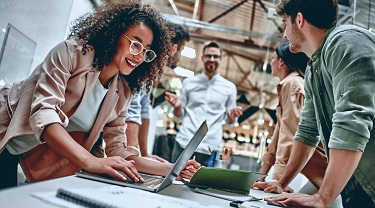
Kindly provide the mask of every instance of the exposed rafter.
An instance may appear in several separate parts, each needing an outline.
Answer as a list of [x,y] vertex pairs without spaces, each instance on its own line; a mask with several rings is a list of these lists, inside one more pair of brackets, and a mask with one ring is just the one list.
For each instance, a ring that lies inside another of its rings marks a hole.
[[230,12],[234,10],[246,2],[248,1],[246,0],[242,0],[242,1],[232,7],[225,11],[215,17],[208,21],[206,21],[210,23],[214,22],[220,18],[224,16]]
[[230,34],[234,34],[246,36],[250,37],[255,38],[277,42],[278,42],[282,39],[281,38],[272,34],[268,33],[264,33],[252,31],[244,30],[227,26],[216,24],[206,22],[180,16],[173,15],[167,14],[162,15],[168,20],[174,23],[187,26],[188,27],[193,27],[202,29],[206,29],[220,32],[224,32]]

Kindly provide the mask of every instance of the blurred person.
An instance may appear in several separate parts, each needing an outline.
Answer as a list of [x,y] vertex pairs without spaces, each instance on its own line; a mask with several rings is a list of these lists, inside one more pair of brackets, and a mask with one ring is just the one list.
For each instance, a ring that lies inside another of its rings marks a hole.
[[204,44],[203,49],[203,54],[201,58],[204,66],[204,71],[200,74],[193,77],[187,78],[183,81],[180,97],[172,93],[166,92],[165,100],[169,102],[173,108],[173,112],[175,116],[182,119],[182,123],[176,136],[176,141],[172,151],[172,162],[176,161],[192,137],[195,131],[204,120],[207,120],[209,130],[206,136],[201,143],[194,154],[198,162],[207,167],[210,156],[209,147],[213,150],[219,150],[222,143],[222,136],[223,132],[222,123],[225,119],[226,125],[233,125],[238,117],[242,115],[242,108],[236,105],[237,90],[235,85],[221,76],[217,70],[222,58],[222,50],[216,42],[209,41]]
[[[303,106],[304,97],[304,91],[303,87],[304,81],[304,74],[309,58],[303,53],[292,53],[289,49],[289,41],[285,40],[280,42],[275,51],[271,63],[272,75],[279,78],[281,80],[277,88],[279,102],[276,110],[277,120],[271,141],[266,150],[262,158],[263,163],[259,172],[267,175],[273,165],[273,172],[272,179],[277,180],[282,176],[291,153],[294,135],[297,130],[297,126],[300,119],[300,112]],[[322,182],[327,165],[327,159],[324,154],[324,150],[316,149],[312,157],[301,172],[302,174],[306,176],[313,185],[317,188],[319,188]],[[292,192],[288,186],[286,192]],[[258,181],[264,181],[264,178]]]
[[[152,155],[148,153],[147,148],[147,142],[149,126],[149,111],[150,101],[149,94],[144,90],[142,90],[139,95],[134,96],[133,100],[129,108],[128,115],[126,121],[128,127],[126,132],[128,140],[128,145],[139,147],[141,156],[150,158],[155,159],[162,162],[169,162],[164,159],[156,155]],[[180,60],[181,52],[184,48],[186,43],[191,39],[187,31],[181,26],[176,24],[170,23],[171,29],[174,33],[174,34],[171,40],[171,52],[169,60],[166,66],[173,68],[175,68]]]
[[[292,53],[289,49],[289,41],[283,40],[277,47],[271,62],[272,75],[279,78],[281,80],[277,88],[279,103],[276,109],[277,121],[270,144],[268,146],[262,158],[263,163],[259,172],[267,175],[273,165],[273,172],[272,179],[279,180],[283,174],[291,153],[294,135],[295,135],[300,118],[300,112],[303,106],[304,96],[304,91],[303,87],[305,70],[309,59],[304,53]],[[313,194],[317,192],[321,186],[328,162],[321,143],[319,143],[311,158],[300,172],[309,180],[301,189],[297,190],[300,193]],[[341,197],[338,197],[330,207],[342,207]],[[291,193],[295,191],[288,186],[282,191]],[[260,183],[255,183],[251,188],[258,188],[258,184],[264,185]],[[265,177],[257,181],[260,182],[265,182]]]

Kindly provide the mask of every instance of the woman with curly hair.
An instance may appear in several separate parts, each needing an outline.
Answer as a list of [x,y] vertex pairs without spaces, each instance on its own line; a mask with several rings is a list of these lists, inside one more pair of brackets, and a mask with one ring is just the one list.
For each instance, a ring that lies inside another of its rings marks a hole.
[[[136,182],[144,181],[137,171],[165,176],[171,167],[170,163],[163,163],[139,157],[136,149],[127,146],[125,133],[126,127],[125,119],[128,107],[132,97],[144,84],[148,91],[153,82],[161,76],[163,67],[168,57],[171,33],[162,17],[148,5],[130,3],[125,5],[109,5],[98,8],[96,12],[84,16],[78,19],[68,38],[53,48],[42,62],[26,80],[13,84],[13,86],[0,88],[0,162],[2,169],[0,173],[0,187],[17,186],[17,164],[20,163],[28,181],[33,182],[70,175],[82,169],[96,174],[107,174],[120,180],[127,180],[119,171]],[[104,135],[106,158],[96,158],[89,151],[103,129]],[[189,168],[182,171],[179,176],[190,178],[200,165],[194,161],[187,162]]]

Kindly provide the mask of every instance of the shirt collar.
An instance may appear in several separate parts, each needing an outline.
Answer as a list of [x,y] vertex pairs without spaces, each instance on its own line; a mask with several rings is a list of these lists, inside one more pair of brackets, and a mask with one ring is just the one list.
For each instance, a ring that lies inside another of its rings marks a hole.
[[[217,73],[214,75],[213,76],[211,79],[212,80],[218,79],[220,77],[220,73]],[[207,75],[203,72],[199,75],[203,78],[203,77],[207,80],[209,80]]]
[[320,44],[319,48],[313,53],[311,59],[308,63],[311,67],[312,63],[312,62],[316,61],[320,55],[323,47],[329,35],[334,29],[335,27],[332,28],[326,31],[326,34],[324,38]]
[[282,80],[279,82],[279,85],[283,85],[285,81],[294,77],[299,76],[301,75],[296,71],[294,71],[288,75]]

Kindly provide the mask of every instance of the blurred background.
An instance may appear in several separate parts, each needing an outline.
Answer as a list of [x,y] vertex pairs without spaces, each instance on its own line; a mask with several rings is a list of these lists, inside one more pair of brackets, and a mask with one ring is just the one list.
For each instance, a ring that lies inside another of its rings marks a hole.
[[[158,151],[154,147],[159,138],[165,138],[176,133],[180,124],[174,121],[171,107],[158,96],[165,90],[170,90],[178,93],[184,78],[202,72],[202,43],[209,40],[216,40],[222,47],[224,52],[219,72],[222,76],[231,81],[237,86],[237,105],[242,106],[245,113],[238,119],[238,123],[232,128],[224,128],[223,147],[233,148],[233,158],[229,167],[233,169],[258,170],[259,166],[259,157],[270,140],[276,120],[275,109],[278,101],[276,91],[276,86],[280,80],[271,76],[270,61],[276,46],[282,38],[284,28],[280,17],[276,15],[277,0],[143,0],[140,2],[149,4],[161,12],[165,18],[172,22],[183,25],[189,32],[191,40],[186,46],[177,68],[166,70],[163,78],[153,90],[151,125],[149,137],[149,152]],[[52,47],[66,38],[73,20],[100,5],[106,3],[120,3],[125,1],[117,0],[65,0],[61,1],[39,0],[0,0],[0,43],[2,43],[0,54],[0,86],[22,80],[28,76],[37,65],[41,62]],[[370,0],[339,0],[339,19],[338,24],[354,24],[373,32],[375,28],[375,3]]]

